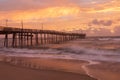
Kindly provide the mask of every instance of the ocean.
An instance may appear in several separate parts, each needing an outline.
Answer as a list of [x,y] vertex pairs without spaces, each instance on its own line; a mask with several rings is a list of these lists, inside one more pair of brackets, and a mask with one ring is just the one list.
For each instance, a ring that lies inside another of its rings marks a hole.
[[[39,48],[41,49],[37,48],[38,49],[32,48],[21,48],[23,49],[17,48],[7,48],[1,47],[0,50],[0,55],[10,56],[23,57],[37,57],[44,58],[61,59],[70,59],[79,60],[92,61],[97,62],[101,61],[114,62],[120,62],[120,38],[87,38],[85,39],[80,39],[59,44],[55,44],[41,45],[45,48]],[[1,42],[2,44],[2,39]]]

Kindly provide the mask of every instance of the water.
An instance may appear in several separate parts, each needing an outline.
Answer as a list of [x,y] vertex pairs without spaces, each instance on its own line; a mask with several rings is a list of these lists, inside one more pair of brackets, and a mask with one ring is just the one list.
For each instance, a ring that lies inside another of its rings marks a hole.
[[120,38],[88,38],[88,39],[72,41],[62,44],[56,45],[46,45],[50,47],[49,48],[43,49],[24,49],[8,48],[0,48],[0,55],[12,56],[27,57],[38,57],[47,58],[68,59],[82,60],[91,61],[105,61],[116,62],[120,62]]

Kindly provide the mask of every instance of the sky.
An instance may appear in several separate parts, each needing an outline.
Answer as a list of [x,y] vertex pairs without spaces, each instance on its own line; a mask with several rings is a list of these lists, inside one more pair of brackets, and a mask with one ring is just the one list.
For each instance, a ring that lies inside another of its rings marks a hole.
[[90,36],[120,36],[120,22],[119,24],[120,18],[120,0],[0,0],[0,24],[1,26],[5,26],[6,24],[6,20],[8,21],[7,24],[12,27],[21,27],[21,22],[22,20],[24,24],[24,28],[41,29],[43,24],[43,29],[51,30],[76,32],[79,33],[85,33]]

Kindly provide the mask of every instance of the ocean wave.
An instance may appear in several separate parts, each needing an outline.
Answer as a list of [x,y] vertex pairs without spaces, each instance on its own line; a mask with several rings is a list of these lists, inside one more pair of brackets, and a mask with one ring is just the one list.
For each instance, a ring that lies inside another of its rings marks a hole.
[[11,48],[7,49],[7,48],[0,49],[0,54],[10,56],[26,57],[37,57],[50,58],[65,59],[72,59],[81,60],[85,60],[90,61],[88,60],[99,61],[115,61],[120,62],[120,54],[118,53],[112,52],[101,50],[93,49],[83,48],[79,46],[68,46],[64,47],[55,49],[40,49],[42,50],[37,49],[33,50],[35,49],[19,49]]
[[[90,61],[88,60],[101,61],[115,61],[120,62],[120,55],[119,42],[113,42],[111,40],[109,41],[100,41],[102,42],[98,41],[94,40],[95,41],[91,41],[87,39],[88,40],[82,40],[72,41],[66,44],[58,44],[62,46],[60,47],[53,48],[39,49],[29,49],[25,48],[21,49],[15,48],[0,48],[0,54],[3,55],[12,56],[16,56],[21,57],[19,56],[26,57],[35,57],[52,58],[69,59],[85,60]],[[107,46],[109,47],[109,45],[112,46],[116,49],[119,49],[117,50],[110,50],[103,47]],[[118,47],[114,47],[115,46],[119,46]],[[110,43],[112,42],[112,44]]]

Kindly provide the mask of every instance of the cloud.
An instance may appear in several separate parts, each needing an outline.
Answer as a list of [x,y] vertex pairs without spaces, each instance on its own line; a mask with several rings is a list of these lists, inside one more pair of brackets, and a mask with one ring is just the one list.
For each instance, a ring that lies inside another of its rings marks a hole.
[[80,11],[79,8],[75,7],[48,7],[50,8],[40,9],[33,10],[29,10],[23,11],[25,10],[21,11],[13,11],[9,13],[8,12],[4,13],[6,12],[2,13],[0,13],[0,14],[2,17],[0,19],[6,19],[7,18],[15,20],[25,19],[25,20],[40,19],[54,18],[55,20],[59,18],[65,19],[64,18],[74,17],[78,15]]
[[70,6],[71,4],[70,5],[69,0],[51,0],[53,1],[49,0],[0,0],[0,10],[3,11],[8,11],[17,10],[21,10],[36,9],[43,8],[54,7],[63,6],[61,7],[66,6]]
[[94,25],[100,25],[107,26],[111,26],[113,22],[110,20],[102,20],[94,19],[91,23]]
[[70,6],[75,6],[83,8],[92,8],[93,10],[94,13],[94,9],[98,8],[103,9],[104,9],[105,6],[106,8],[106,5],[102,6],[101,5],[105,4],[110,2],[112,0],[51,0],[53,1],[49,0],[0,0],[0,10],[3,11],[19,10],[23,10],[34,9],[44,8],[53,7],[59,7],[63,6],[61,7]]
[[119,25],[115,27],[114,32],[115,35],[119,35],[120,37],[120,25]]

